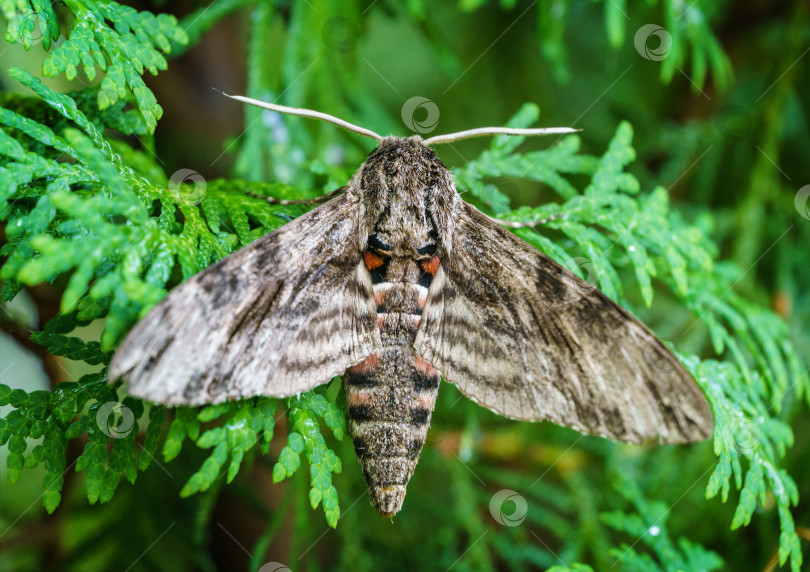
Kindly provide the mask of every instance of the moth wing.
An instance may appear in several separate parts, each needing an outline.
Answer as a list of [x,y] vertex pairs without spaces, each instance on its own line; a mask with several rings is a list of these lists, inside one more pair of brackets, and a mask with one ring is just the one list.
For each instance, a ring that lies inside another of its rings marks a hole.
[[322,384],[369,356],[381,345],[370,276],[362,263],[359,235],[358,200],[350,190],[234,253],[177,287],[133,328],[115,355],[110,370],[110,379],[125,378],[133,395],[168,404],[202,404],[257,395],[291,396]]
[[459,214],[450,254],[440,253],[441,265],[431,284],[415,344],[416,351],[468,397],[499,414],[516,419],[537,421],[544,419],[591,434],[629,442],[641,442],[644,438],[656,436],[666,443],[705,439],[712,433],[713,419],[709,405],[690,374],[645,325],[596,289],[465,203]]

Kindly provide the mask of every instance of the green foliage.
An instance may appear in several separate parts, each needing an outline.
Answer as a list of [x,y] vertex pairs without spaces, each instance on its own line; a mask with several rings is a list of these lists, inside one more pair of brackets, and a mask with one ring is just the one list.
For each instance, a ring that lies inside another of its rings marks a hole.
[[[667,516],[671,508],[661,502],[651,502],[644,498],[637,485],[621,474],[616,475],[617,492],[630,501],[637,512],[630,514],[618,511],[601,514],[602,520],[611,528],[625,533],[638,540],[632,545],[621,544],[619,548],[614,548],[610,552],[615,559],[616,564],[633,570],[654,571],[658,570],[692,572],[708,572],[722,568],[724,563],[718,555],[691,542],[685,537],[678,539],[677,548],[671,539],[666,526]],[[639,541],[649,546],[655,557],[645,553],[638,553],[635,549]]]
[[[173,16],[162,14],[156,16],[146,11],[140,12],[119,3],[70,0],[65,3],[75,19],[69,35],[45,59],[42,65],[42,76],[53,77],[63,73],[68,80],[76,79],[80,65],[90,83],[96,78],[97,68],[104,74],[97,96],[98,108],[103,110],[132,94],[149,132],[153,132],[163,112],[154,95],[146,86],[141,76],[147,70],[154,75],[168,66],[162,53],[170,53],[173,43],[186,44],[188,38]],[[10,23],[7,32],[7,41],[22,43],[28,50],[34,41],[41,40],[45,50],[49,50],[51,43],[59,38],[59,27],[52,3],[41,0],[22,3],[7,1],[2,3],[2,10]]]
[[[323,534],[305,515],[322,504],[327,523],[342,540],[334,561],[353,570],[373,569],[394,550],[409,569],[439,565],[456,570],[497,568],[585,571],[613,567],[636,570],[714,570],[734,557],[709,543],[714,539],[690,520],[697,511],[717,512],[712,522],[735,529],[777,519],[779,524],[759,535],[778,545],[778,560],[798,572],[803,557],[792,512],[799,503],[798,473],[787,465],[794,442],[790,416],[810,397],[810,383],[785,322],[737,284],[750,269],[723,258],[714,237],[722,234],[721,216],[709,208],[674,209],[669,189],[629,170],[638,165],[633,127],[622,121],[599,156],[580,136],[565,136],[542,150],[521,150],[522,138],[499,137],[452,173],[465,200],[504,220],[539,223],[516,233],[663,331],[673,318],[686,330],[677,352],[710,400],[716,423],[712,451],[708,447],[636,449],[594,439],[579,440],[564,428],[522,425],[492,417],[448,387],[442,389],[434,426],[437,443],[426,447],[395,536],[339,498],[366,496],[356,465],[342,475],[342,462],[353,455],[333,386],[285,400],[265,398],[169,411],[133,398],[107,381],[106,366],[125,333],[178,283],[304,212],[302,207],[272,206],[252,194],[291,199],[314,197],[346,181],[364,153],[352,136],[284,117],[275,128],[289,138],[270,139],[262,111],[248,110],[245,135],[235,147],[237,178],[206,179],[190,169],[168,174],[149,151],[125,136],[151,134],[163,111],[140,76],[167,68],[164,54],[177,54],[227,14],[249,3],[235,0],[201,7],[180,25],[173,17],[136,11],[112,2],[67,1],[57,9],[72,13],[72,27],[62,36],[53,4],[38,0],[0,3],[8,22],[7,39],[28,49],[40,42],[47,53],[41,74],[76,79],[80,66],[95,86],[60,94],[27,72],[14,68],[9,75],[37,97],[5,94],[0,102],[0,220],[4,225],[2,301],[12,301],[22,289],[48,283],[60,292],[59,313],[29,337],[48,354],[84,364],[89,373],[45,391],[25,391],[0,384],[0,406],[12,406],[0,421],[0,445],[7,445],[7,477],[13,483],[42,466],[42,504],[50,514],[62,501],[65,476],[79,471],[90,504],[137,497],[121,478],[138,487],[165,466],[183,473],[174,496],[191,497],[195,514],[163,516],[163,522],[187,522],[196,547],[205,547],[214,503],[226,482],[239,491],[239,475],[268,458],[273,482],[289,488],[276,511],[263,514],[268,526],[253,548],[253,570],[282,527],[289,508],[295,511],[292,546],[306,555]],[[305,6],[291,8],[281,75],[287,104],[304,104],[306,97],[319,98],[328,111],[377,128],[398,125],[389,112],[354,85],[352,77],[334,78],[329,70],[304,74],[322,18]],[[701,2],[688,4],[662,1],[664,26],[673,39],[672,52],[661,62],[660,77],[667,83],[687,64],[694,84],[703,87],[709,72],[720,89],[731,82],[730,66],[709,26],[718,13]],[[251,15],[247,95],[272,100],[278,92],[264,64],[280,20],[269,4],[260,3]],[[572,77],[563,39],[573,3],[561,2],[557,11],[536,7],[540,48],[559,80]],[[493,525],[492,494],[496,487],[511,489],[528,503],[527,526]],[[616,49],[628,40],[627,1],[602,2],[606,38]],[[519,184],[540,188],[542,207],[518,206]],[[527,103],[508,124],[519,127],[537,124],[539,107]],[[423,4],[414,1],[401,9],[432,34]],[[425,510],[437,532],[426,539],[425,524],[408,513],[424,497]],[[464,70],[440,45],[435,51],[443,69]],[[515,469],[512,462],[539,442],[547,449]],[[82,328],[103,320],[99,340],[91,339]],[[142,516],[152,541],[165,528]],[[465,11],[485,10],[483,1],[460,2]],[[345,153],[343,163],[328,158],[337,143]],[[706,501],[718,496],[732,511]],[[323,48],[317,57],[344,58]],[[561,461],[572,449],[576,457],[570,466]],[[97,506],[104,523],[117,522]],[[70,465],[71,445],[82,451]],[[484,432],[499,445],[487,449]],[[502,10],[523,10],[505,0]],[[101,540],[89,538],[83,546],[98,546]],[[310,472],[300,471],[303,453]],[[456,554],[446,546],[465,546]]]
[[342,411],[333,403],[327,401],[322,395],[309,393],[299,398],[287,400],[290,421],[293,429],[288,436],[288,443],[280,453],[278,461],[273,469],[273,482],[277,483],[293,475],[300,466],[300,454],[304,452],[310,464],[311,487],[309,495],[310,504],[314,510],[322,502],[327,521],[331,527],[335,528],[340,514],[337,489],[332,485],[332,474],[342,472],[341,460],[327,446],[316,418],[321,417],[337,439],[341,440],[345,432],[345,419]]
[[[697,2],[687,3],[665,0],[646,3],[650,5],[662,5],[661,13],[648,14],[648,22],[653,21],[659,30],[663,27],[664,35],[640,32],[628,24],[631,20],[627,13],[629,9],[625,0],[603,0],[603,7],[605,34],[611,46],[616,50],[628,42],[642,51],[651,50],[653,60],[662,54],[660,74],[661,80],[666,83],[670,83],[677,72],[686,66],[697,91],[704,86],[710,69],[715,82],[722,90],[728,86],[732,78],[731,64],[710,26],[717,13],[717,9],[711,5]],[[558,80],[565,82],[572,80],[564,37],[571,12],[567,4],[574,3],[565,3],[557,10],[538,10],[538,35],[543,53],[553,65],[553,70]]]
[[[273,434],[275,401],[262,398],[254,405],[244,403],[237,405],[227,403],[206,407],[197,414],[195,421],[207,422],[228,414],[228,421],[224,426],[208,429],[196,439],[197,446],[208,449],[213,448],[212,454],[204,463],[198,472],[194,473],[180,493],[185,496],[206,490],[221,476],[222,467],[230,456],[227,472],[227,483],[231,482],[237,474],[245,453],[255,447],[260,433],[263,453],[267,452]],[[166,445],[172,454],[167,454],[164,447],[164,456],[168,462],[179,449],[179,444],[175,445],[176,441],[167,440]],[[170,436],[176,424],[184,424],[188,435],[188,424],[179,416],[170,429]],[[200,432],[197,427],[194,432]]]

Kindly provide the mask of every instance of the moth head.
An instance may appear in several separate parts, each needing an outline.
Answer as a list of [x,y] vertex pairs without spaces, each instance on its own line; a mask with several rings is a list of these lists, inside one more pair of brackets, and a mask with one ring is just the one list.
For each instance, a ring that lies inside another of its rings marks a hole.
[[451,251],[456,209],[461,208],[461,199],[456,191],[451,174],[431,147],[427,146],[419,136],[405,137],[383,137],[352,179],[349,187],[359,198],[360,249],[365,251],[369,237],[388,246],[389,256],[418,258],[438,248],[446,252]]

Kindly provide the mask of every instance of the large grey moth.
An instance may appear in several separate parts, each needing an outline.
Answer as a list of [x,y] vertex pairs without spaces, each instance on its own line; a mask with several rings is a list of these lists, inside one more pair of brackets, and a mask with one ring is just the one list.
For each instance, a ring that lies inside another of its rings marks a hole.
[[394,516],[400,509],[426,437],[441,378],[456,385],[463,394],[500,415],[528,421],[549,420],[585,433],[635,443],[654,436],[667,444],[708,438],[714,422],[706,399],[686,370],[646,326],[603,294],[461,199],[452,177],[430,145],[478,135],[565,133],[572,129],[477,129],[433,138],[381,136],[322,113],[236,98],[268,109],[323,119],[376,139],[378,144],[338,196],[234,253],[177,287],[133,329],[113,358],[110,379],[125,378],[133,395],[169,405],[197,405],[255,396],[290,397],[343,375],[350,429],[373,505],[382,516]]

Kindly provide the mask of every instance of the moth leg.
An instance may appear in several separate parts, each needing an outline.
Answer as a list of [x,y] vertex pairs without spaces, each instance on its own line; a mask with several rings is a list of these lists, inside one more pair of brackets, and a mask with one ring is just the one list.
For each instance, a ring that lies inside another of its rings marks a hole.
[[262,199],[270,204],[283,205],[316,205],[321,204],[337,196],[346,190],[345,186],[318,197],[312,199],[294,200],[287,200],[256,194],[249,191],[245,193],[256,198]]

